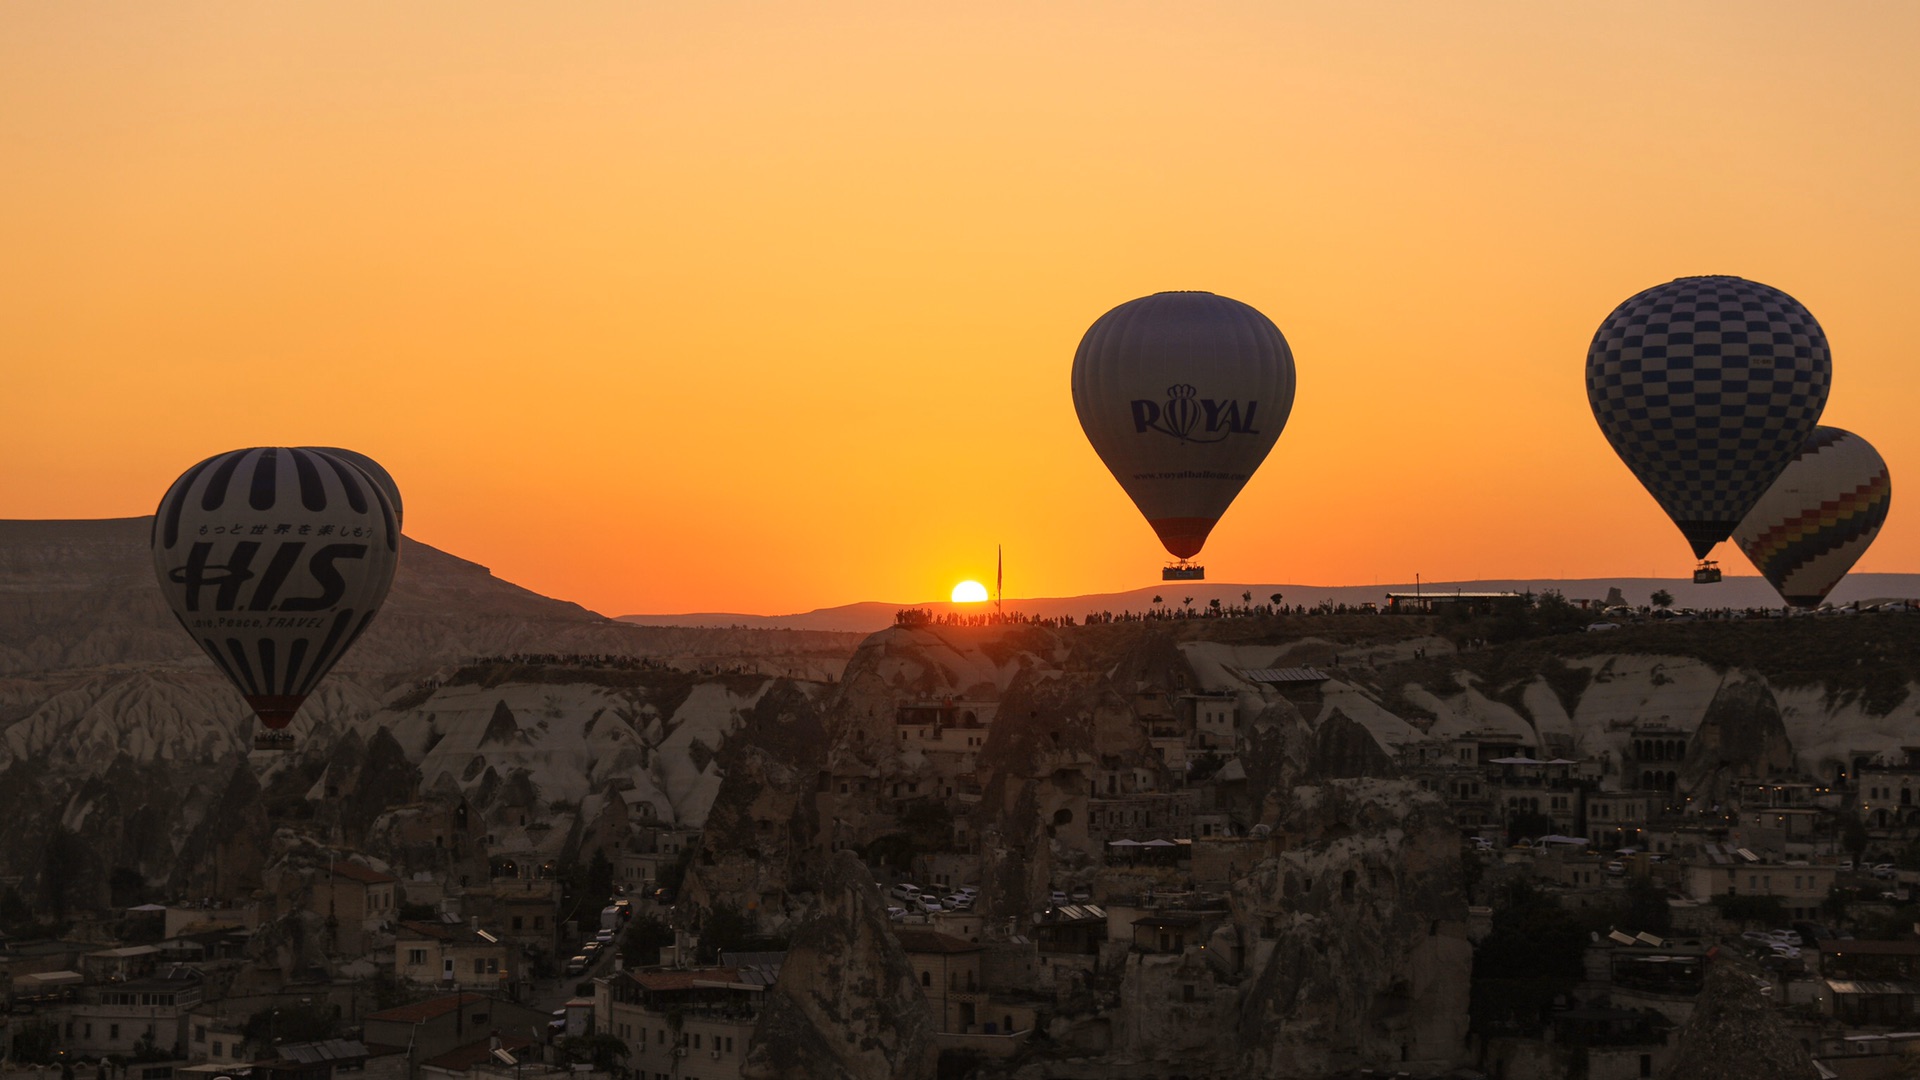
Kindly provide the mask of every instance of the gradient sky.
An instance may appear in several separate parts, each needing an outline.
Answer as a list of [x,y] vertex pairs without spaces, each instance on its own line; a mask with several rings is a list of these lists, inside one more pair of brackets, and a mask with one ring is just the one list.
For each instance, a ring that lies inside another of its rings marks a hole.
[[[1332,583],[1485,577],[1683,575],[1687,546],[1599,435],[1581,384],[1586,344],[1610,308],[1639,289],[1683,274],[1736,273],[1786,289],[1820,318],[1834,347],[1834,388],[1823,420],[1872,440],[1899,478],[1920,453],[1913,342],[1903,332],[1920,252],[1920,81],[1912,72],[1920,9],[1903,3],[1309,4],[491,4],[9,4],[0,15],[0,329],[7,356],[0,422],[0,518],[108,517],[148,513],[176,474],[210,453],[258,443],[351,445],[383,461],[404,488],[410,533],[535,589],[606,612],[791,611],[858,600],[942,598],[961,577],[991,580],[995,542],[1008,548],[1008,595],[1066,595],[1152,584],[1165,554],[1080,434],[1067,388],[1073,350],[1085,328],[1113,304],[1160,289],[1205,288],[1255,304],[1288,335],[1300,372],[1292,422],[1203,553],[1212,580]],[[1920,538],[1901,497],[1862,571],[1920,571]]]

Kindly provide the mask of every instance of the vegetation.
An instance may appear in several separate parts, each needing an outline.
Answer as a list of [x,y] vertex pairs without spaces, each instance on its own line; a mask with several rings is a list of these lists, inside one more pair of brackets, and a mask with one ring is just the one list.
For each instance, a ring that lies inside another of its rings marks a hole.
[[694,845],[688,845],[681,850],[674,862],[661,868],[658,872],[656,884],[668,890],[671,895],[678,896],[694,854]]
[[718,963],[723,952],[781,951],[787,947],[786,936],[772,936],[757,934],[753,920],[723,902],[707,912],[701,924],[697,954],[700,962],[710,964]]
[[1497,890],[1490,934],[1474,951],[1471,1015],[1475,1031],[1530,1030],[1539,1027],[1543,1013],[1555,995],[1569,992],[1584,976],[1584,951],[1588,935],[1578,918],[1561,908],[1557,900],[1523,880],[1514,881]]
[[1788,914],[1783,898],[1776,895],[1757,895],[1721,894],[1713,897],[1712,902],[1722,917],[1732,921],[1760,923],[1769,926],[1782,926],[1786,924]]
[[291,1002],[256,1012],[248,1018],[243,1028],[243,1035],[247,1043],[265,1055],[271,1053],[271,1047],[279,1043],[304,1043],[338,1037],[340,1031],[341,1009],[325,1001],[303,1000],[297,1003]]
[[621,955],[628,968],[653,966],[660,963],[660,949],[674,943],[674,932],[664,920],[652,915],[640,915],[631,920],[621,940]]
[[596,1072],[609,1074],[615,1072],[617,1059],[624,1059],[631,1053],[625,1042],[616,1036],[606,1033],[598,1033],[592,1035],[564,1037],[556,1044],[562,1055],[570,1062],[581,1064],[591,1064]]

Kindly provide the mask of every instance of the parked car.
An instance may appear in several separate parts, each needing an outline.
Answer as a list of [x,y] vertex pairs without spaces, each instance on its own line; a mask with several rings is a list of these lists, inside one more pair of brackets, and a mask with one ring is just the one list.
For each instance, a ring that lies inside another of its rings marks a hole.
[[1083,886],[1074,888],[1069,895],[1072,902],[1077,904],[1086,903],[1091,900],[1091,893],[1089,889]]
[[891,906],[886,909],[887,917],[893,921],[900,921],[909,913],[905,907]]
[[948,910],[970,910],[973,905],[973,898],[965,895],[956,893],[942,898],[941,902]]
[[1050,893],[1049,900],[1051,904],[1057,907],[1065,905],[1068,901],[1067,894],[1063,891],[1055,890]]
[[945,910],[941,902],[932,896],[922,895],[917,898],[919,904],[922,910],[929,913],[942,911]]
[[575,955],[568,960],[564,968],[564,973],[569,976],[576,976],[584,973],[589,964],[588,956],[582,955]]
[[917,886],[907,883],[900,883],[893,886],[890,891],[890,895],[904,901],[912,901],[920,895],[921,891]]

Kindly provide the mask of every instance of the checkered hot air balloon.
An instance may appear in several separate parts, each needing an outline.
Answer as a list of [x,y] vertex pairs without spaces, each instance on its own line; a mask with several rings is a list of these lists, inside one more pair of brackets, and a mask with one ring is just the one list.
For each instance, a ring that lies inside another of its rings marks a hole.
[[1752,563],[1790,605],[1809,608],[1818,606],[1873,542],[1889,513],[1891,489],[1887,465],[1865,439],[1839,428],[1820,426],[1734,531],[1733,538]]
[[1819,323],[1799,302],[1777,289],[1734,276],[1686,277],[1642,291],[1621,304],[1598,327],[1586,363],[1586,386],[1593,413],[1610,444],[1680,529],[1699,559],[1730,534],[1811,435],[1826,402],[1832,370],[1827,341]]
[[285,728],[309,693],[367,628],[389,590],[397,563],[399,532],[393,508],[378,484],[357,467],[337,457],[310,449],[261,447],[230,451],[207,459],[185,472],[161,499],[153,524],[152,551],[159,585],[178,620],[239,691],[267,728]]
[[1198,554],[1211,530],[1270,451],[1289,417],[1296,387],[1294,361],[1284,336],[1266,316],[1247,304],[1207,292],[1163,292],[1124,303],[1101,316],[1084,335],[1073,362],[1071,382],[1075,408],[1089,442],[1148,521],[1168,551],[1182,561]]

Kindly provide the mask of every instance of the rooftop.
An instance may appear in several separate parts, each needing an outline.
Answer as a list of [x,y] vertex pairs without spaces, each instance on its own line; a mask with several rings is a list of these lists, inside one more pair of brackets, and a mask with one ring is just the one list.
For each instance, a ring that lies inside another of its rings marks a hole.
[[487,996],[476,993],[458,993],[368,1014],[365,1019],[375,1021],[391,1021],[403,1023],[418,1023],[432,1020],[448,1014],[466,1004],[487,1001]]
[[368,885],[394,883],[398,880],[392,876],[355,863],[343,861],[335,861],[330,868],[330,874],[334,877],[357,882]]
[[[422,1062],[423,1066],[454,1072],[464,1072],[493,1059],[493,1052],[496,1048],[493,1043],[495,1037],[490,1036],[462,1046]],[[528,1037],[502,1033],[497,1036],[499,1044],[498,1048],[512,1052],[524,1050],[533,1044]]]
[[983,951],[985,946],[968,942],[963,939],[937,931],[925,928],[901,926],[895,928],[895,935],[907,953],[931,953],[954,954]]

